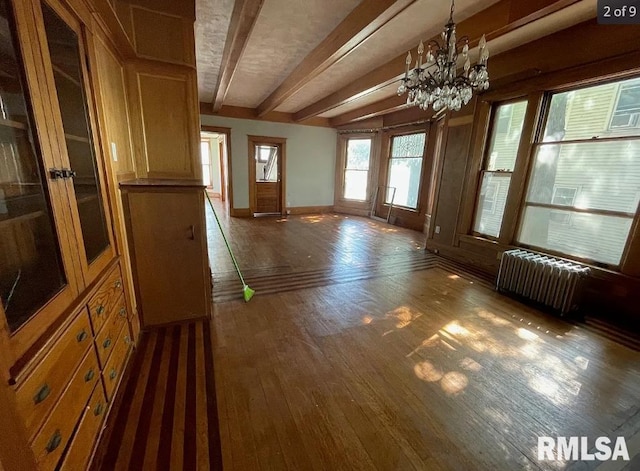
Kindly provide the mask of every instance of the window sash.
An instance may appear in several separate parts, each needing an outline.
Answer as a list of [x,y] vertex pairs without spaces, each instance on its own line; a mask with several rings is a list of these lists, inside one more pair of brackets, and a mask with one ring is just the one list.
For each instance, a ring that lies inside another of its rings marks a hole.
[[[386,188],[384,200],[384,205],[390,205],[392,196],[394,198],[393,205],[395,207],[418,212],[420,204],[420,196],[423,187],[422,176],[424,172],[424,155],[427,145],[427,133],[424,131],[413,132],[407,132],[400,134],[395,134],[390,137],[387,167]],[[400,188],[394,187],[391,183],[393,163],[396,161],[420,161],[419,179],[415,194],[407,195],[407,201],[415,200],[415,205],[407,204],[398,204],[398,197]],[[421,155],[393,155],[393,148],[395,139],[410,136],[416,136],[418,135],[422,136],[423,142]],[[395,188],[395,192],[391,189]]]

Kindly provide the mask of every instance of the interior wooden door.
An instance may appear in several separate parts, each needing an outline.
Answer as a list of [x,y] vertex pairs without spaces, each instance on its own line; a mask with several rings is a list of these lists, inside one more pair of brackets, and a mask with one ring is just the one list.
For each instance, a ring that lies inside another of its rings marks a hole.
[[255,157],[256,173],[255,190],[256,199],[255,212],[260,213],[279,213],[281,209],[280,206],[280,164],[281,146],[278,144],[270,144],[265,143],[255,145]]
[[252,145],[251,171],[250,176],[252,180],[252,212],[260,214],[279,214],[284,213],[283,202],[283,176],[284,144],[280,142],[266,141],[254,141]]

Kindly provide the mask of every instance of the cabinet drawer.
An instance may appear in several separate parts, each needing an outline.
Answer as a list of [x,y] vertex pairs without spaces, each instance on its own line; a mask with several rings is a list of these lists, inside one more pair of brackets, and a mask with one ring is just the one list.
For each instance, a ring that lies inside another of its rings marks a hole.
[[119,265],[118,264],[106,278],[88,304],[90,316],[94,334],[98,333],[123,292],[123,283]]
[[84,413],[77,431],[64,459],[61,470],[77,471],[87,469],[87,465],[91,457],[95,443],[105,416],[107,411],[107,404],[102,384],[98,382],[88,404],[85,409]]
[[100,364],[104,367],[114,348],[117,337],[122,329],[122,326],[126,324],[127,317],[127,313],[125,305],[125,300],[124,296],[121,296],[111,313],[109,315],[97,336],[96,337],[96,345]]
[[71,381],[40,431],[33,440],[31,446],[40,470],[54,470],[67,444],[96,384],[99,379],[99,371],[97,357],[93,349],[90,349]]
[[67,385],[73,373],[93,341],[87,310],[83,309],[77,317],[41,362],[16,391],[17,408],[24,421],[30,439],[34,436]]
[[114,346],[113,351],[108,360],[105,367],[102,372],[105,386],[107,399],[111,401],[114,392],[121,378],[131,343],[128,327],[125,325],[122,329]]

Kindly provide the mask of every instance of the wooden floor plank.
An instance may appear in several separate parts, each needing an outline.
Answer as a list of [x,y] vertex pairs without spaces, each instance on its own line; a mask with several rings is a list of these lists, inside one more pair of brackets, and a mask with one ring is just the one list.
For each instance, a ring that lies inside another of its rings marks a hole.
[[157,469],[161,464],[158,460],[159,449],[162,431],[163,416],[165,409],[165,401],[167,401],[167,381],[170,372],[169,368],[173,346],[173,336],[167,331],[165,335],[165,341],[160,360],[156,364],[155,370],[157,375],[152,401],[145,404],[150,408],[151,416],[147,433],[143,464],[141,469],[145,470],[150,469]]
[[209,429],[208,424],[209,418],[207,408],[207,399],[206,382],[204,332],[202,323],[196,323],[196,332],[195,336],[196,346],[196,375],[195,379],[196,399],[196,412],[197,416],[196,425],[197,455],[197,469],[205,470],[210,469],[209,458]]
[[186,399],[187,384],[186,382],[187,360],[188,336],[188,329],[183,324],[180,328],[180,335],[176,387],[176,393],[174,407],[171,449],[170,463],[171,469],[178,469],[183,465],[184,451],[184,441],[185,421]]
[[140,376],[135,379],[136,385],[135,392],[131,398],[131,407],[129,413],[125,419],[127,424],[121,442],[121,446],[118,451],[118,456],[114,468],[120,470],[125,470],[129,469],[129,464],[134,452],[134,443],[137,432],[137,425],[141,416],[145,410],[143,402],[150,372],[150,368],[152,361],[158,338],[155,332],[148,335],[148,345],[146,350],[146,354],[143,360]]
[[[217,303],[211,325],[194,323],[147,334],[148,346],[134,389],[135,396],[125,409],[130,423],[123,434],[119,469],[139,469],[144,464],[136,453],[157,445],[143,433],[157,427],[157,420],[146,416],[158,408],[140,405],[162,399],[161,443],[168,426],[167,407],[171,412],[170,469],[223,469],[233,471],[281,469],[298,470],[356,469],[401,470],[559,470],[566,464],[537,462],[537,436],[612,436],[634,437],[640,430],[640,354],[580,326],[543,313],[497,293],[481,274],[450,262],[422,265],[424,254],[418,250],[423,235],[358,218],[328,215],[261,221],[225,220],[240,262],[267,291],[247,302],[236,300]],[[210,245],[215,277],[226,276],[229,263],[217,240]],[[370,268],[378,270],[382,266],[399,268],[373,276],[359,276]],[[281,292],[277,284],[283,282],[293,289]],[[341,276],[349,272],[354,275],[350,281]]]

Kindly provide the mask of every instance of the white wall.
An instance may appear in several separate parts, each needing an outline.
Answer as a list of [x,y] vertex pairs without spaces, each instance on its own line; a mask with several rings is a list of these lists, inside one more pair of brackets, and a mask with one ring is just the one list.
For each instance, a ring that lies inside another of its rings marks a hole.
[[231,128],[231,143],[233,182],[233,193],[234,208],[249,208],[248,155],[248,135],[286,138],[286,197],[287,207],[330,206],[334,205],[334,192],[337,134],[334,129],[299,125],[201,115],[201,124]]

